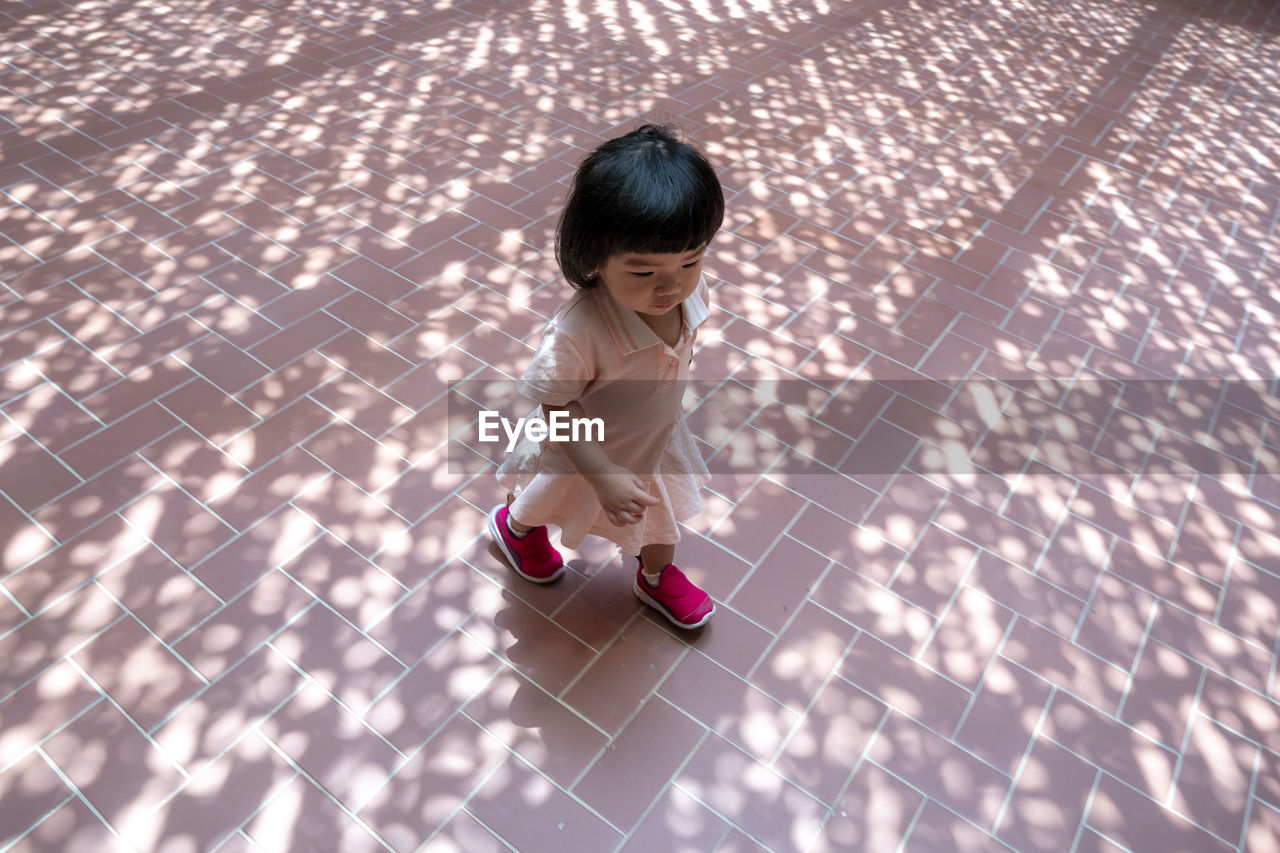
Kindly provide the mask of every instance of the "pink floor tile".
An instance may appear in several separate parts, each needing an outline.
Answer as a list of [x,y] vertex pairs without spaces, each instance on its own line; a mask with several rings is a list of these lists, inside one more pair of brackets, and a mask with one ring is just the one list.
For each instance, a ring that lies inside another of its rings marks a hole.
[[498,836],[529,851],[555,851],[567,849],[613,849],[622,839],[621,834],[579,801],[532,768],[511,757],[500,766],[468,803],[468,812]]
[[1071,846],[1091,792],[1098,770],[1079,757],[1048,741],[1037,739],[1027,754],[999,823],[998,836],[1018,849],[1037,851],[1060,850]]
[[678,790],[668,787],[671,780],[704,736],[704,728],[664,699],[653,699],[640,708],[594,764],[579,780],[574,790],[580,798],[618,828],[629,830],[641,820],[660,792],[676,795]]
[[905,716],[895,712],[891,713],[867,753],[869,759],[947,808],[984,828],[992,826],[1009,785],[1005,775],[971,754]]

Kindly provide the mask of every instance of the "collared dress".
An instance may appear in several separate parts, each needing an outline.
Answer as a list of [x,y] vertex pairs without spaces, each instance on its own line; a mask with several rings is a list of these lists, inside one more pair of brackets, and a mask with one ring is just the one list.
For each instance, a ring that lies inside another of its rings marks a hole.
[[[643,545],[676,543],[681,539],[677,522],[693,517],[702,510],[701,489],[711,477],[684,419],[683,396],[697,330],[709,317],[709,290],[704,277],[681,306],[681,332],[674,347],[667,344],[632,311],[619,305],[604,287],[577,291],[548,324],[536,353],[517,384],[518,393],[540,404],[562,406],[577,400],[587,417],[603,420],[603,447],[610,461],[634,472],[661,503],[647,508],[640,523],[619,527],[608,521],[591,485],[579,474],[560,444],[549,439],[536,442],[524,436],[499,467],[496,478],[515,496],[510,513],[523,524],[559,526],[563,545],[575,549],[589,533],[616,543],[629,554],[638,555]],[[541,405],[532,413],[541,416]]]

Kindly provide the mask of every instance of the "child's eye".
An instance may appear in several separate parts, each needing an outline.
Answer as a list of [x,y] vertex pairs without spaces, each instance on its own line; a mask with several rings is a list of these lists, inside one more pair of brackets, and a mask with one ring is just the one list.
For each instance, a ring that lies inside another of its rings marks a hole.
[[653,275],[653,271],[646,271],[644,272],[632,272],[631,275],[638,277],[648,277]]

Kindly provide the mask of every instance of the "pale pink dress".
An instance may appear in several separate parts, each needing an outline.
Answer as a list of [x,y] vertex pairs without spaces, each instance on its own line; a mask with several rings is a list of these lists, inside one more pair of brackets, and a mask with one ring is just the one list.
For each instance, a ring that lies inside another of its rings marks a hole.
[[662,502],[647,509],[640,524],[618,527],[608,521],[591,485],[580,476],[558,442],[521,440],[497,471],[498,482],[516,495],[510,511],[523,524],[558,526],[564,546],[575,549],[589,533],[616,543],[629,554],[638,555],[643,544],[675,544],[680,538],[677,522],[694,516],[702,510],[701,488],[710,480],[709,472],[686,425],[683,413],[683,391],[697,330],[709,315],[709,291],[704,277],[683,305],[680,337],[674,347],[667,345],[632,311],[621,307],[603,286],[577,292],[550,321],[535,356],[516,386],[522,396],[557,407],[577,400],[587,416],[604,420],[604,449],[610,460],[633,471]]

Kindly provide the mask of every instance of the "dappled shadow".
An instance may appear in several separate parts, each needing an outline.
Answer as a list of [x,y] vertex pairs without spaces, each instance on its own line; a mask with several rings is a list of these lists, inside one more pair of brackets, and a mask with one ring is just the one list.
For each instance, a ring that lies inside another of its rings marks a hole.
[[[1276,155],[1267,81],[1276,56],[1267,4],[930,2],[776,4],[757,0],[651,4],[286,2],[6,7],[0,194],[0,774],[61,770],[97,812],[66,804],[29,839],[97,839],[103,819],[142,847],[211,846],[233,832],[275,848],[417,846],[443,827],[502,820],[484,802],[567,802],[574,778],[655,690],[675,655],[724,640],[678,638],[641,617],[611,552],[583,556],[559,590],[523,590],[484,553],[482,508],[498,498],[484,468],[450,471],[445,391],[454,382],[513,378],[565,294],[548,247],[573,164],[600,139],[650,118],[681,124],[719,166],[729,199],[726,226],[709,257],[718,325],[695,362],[689,415],[718,479],[705,526],[734,568],[708,580],[741,631],[734,593],[781,537],[804,542],[833,561],[806,599],[915,660],[909,689],[846,670],[826,683],[891,702],[893,724],[871,763],[835,725],[793,736],[763,695],[711,708],[700,723],[736,741],[708,740],[672,791],[778,848],[897,845],[904,834],[959,850],[939,800],[1011,842],[1052,847],[1082,820],[1120,842],[1136,837],[1126,811],[1178,839],[1183,815],[1237,845],[1254,764],[1280,750],[1280,718],[1268,693],[1277,624],[1277,302],[1262,286],[1275,271]],[[923,732],[898,724],[925,715],[929,676],[974,693],[974,708],[956,731]],[[780,768],[779,747],[799,761],[807,739],[843,746],[839,766]],[[932,776],[900,761],[952,738],[987,763],[946,756]],[[834,666],[791,662],[772,673],[786,684],[827,680]],[[1002,722],[1026,760],[1020,771],[980,733]],[[639,679],[623,680],[608,665],[627,653],[647,662]],[[998,785],[1017,788],[998,823],[987,802]],[[1232,768],[1208,790],[1209,753]],[[592,815],[582,837],[619,840]]]

